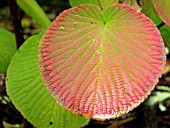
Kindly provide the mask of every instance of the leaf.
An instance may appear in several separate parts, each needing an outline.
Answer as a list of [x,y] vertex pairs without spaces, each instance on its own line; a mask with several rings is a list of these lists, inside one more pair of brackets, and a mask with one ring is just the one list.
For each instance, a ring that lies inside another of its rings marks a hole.
[[7,88],[7,92],[12,101],[16,107],[22,113],[24,117],[38,128],[77,128],[81,126],[85,123],[87,119],[78,116],[71,113],[63,108],[50,96],[45,87],[41,79],[39,72],[37,55],[38,51],[38,43],[40,39],[42,36],[42,34],[34,36],[30,38],[25,42],[14,56],[9,66],[9,68],[7,74],[7,79],[6,84]]
[[161,91],[161,90],[164,91],[169,91],[170,93],[170,87],[168,86],[161,85],[157,85],[156,88]]
[[159,16],[156,12],[154,7],[153,2],[152,0],[141,0],[143,5],[142,12],[147,16],[157,25],[159,25],[162,21],[159,17]]
[[123,4],[118,4],[110,6],[103,11],[97,6],[89,4],[90,5],[81,5],[63,12],[58,17],[48,29],[42,39],[39,52],[39,64],[41,68],[41,74],[46,85],[49,91],[57,101],[69,110],[81,115],[96,119],[106,119],[118,117],[123,114],[131,110],[142,102],[150,93],[158,82],[158,79],[161,75],[165,66],[165,50],[163,41],[157,28],[151,20],[134,8]]
[[12,57],[16,51],[16,44],[15,35],[12,33],[4,29],[0,28],[0,73],[6,73],[7,69]]
[[163,38],[165,43],[166,43],[167,47],[169,47],[170,49],[170,27],[169,27],[166,25],[165,25],[159,29]]
[[169,26],[170,26],[170,0],[153,0],[153,1],[155,8],[156,11],[159,15],[162,20]]
[[47,28],[51,23],[51,22],[40,6],[38,4],[36,1],[37,0],[17,0],[17,4],[19,5],[22,10],[23,10],[30,16],[40,25],[45,28]]
[[133,0],[69,0],[70,2],[71,7],[73,7],[77,6],[81,4],[91,4],[96,5],[104,9],[111,5],[115,4],[119,4],[120,3],[125,4],[138,8],[140,11],[141,9],[137,3],[136,0],[135,1]]
[[119,2],[119,0],[98,0],[99,4],[99,6],[100,6],[104,9],[111,5],[116,4],[120,3]]
[[69,0],[71,7],[73,7],[77,6],[81,4],[93,4],[99,6],[99,0]]
[[152,106],[158,103],[160,103],[164,101],[165,100],[170,98],[170,93],[168,92],[158,92],[160,91],[156,92],[155,91],[155,95],[151,95],[148,99],[148,101],[147,101],[150,106]]

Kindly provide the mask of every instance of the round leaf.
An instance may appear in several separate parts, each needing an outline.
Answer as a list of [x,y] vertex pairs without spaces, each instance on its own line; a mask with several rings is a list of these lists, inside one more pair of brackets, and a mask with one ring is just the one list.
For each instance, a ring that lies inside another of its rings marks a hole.
[[153,0],[154,5],[157,12],[162,20],[169,26],[170,26],[170,0]]
[[42,37],[42,33],[41,35],[37,35],[30,38],[21,46],[19,50],[14,56],[9,66],[9,68],[7,74],[7,82],[6,80],[7,88],[7,92],[15,106],[19,109],[26,119],[36,126],[38,128],[77,128],[81,126],[85,123],[87,119],[78,116],[73,114],[66,110],[57,103],[50,95],[46,89],[42,81],[39,73],[38,60],[37,56],[38,52],[38,43],[41,37]]
[[90,5],[81,5],[63,12],[58,17],[48,29],[42,39],[39,52],[39,64],[41,68],[41,74],[48,89],[55,99],[66,108],[78,114],[93,118],[102,119],[115,118],[127,112],[140,104],[149,94],[156,84],[163,71],[165,64],[165,53],[164,44],[159,32],[153,22],[144,15],[134,8],[126,5],[120,4],[110,6],[103,11],[97,6],[88,4]]

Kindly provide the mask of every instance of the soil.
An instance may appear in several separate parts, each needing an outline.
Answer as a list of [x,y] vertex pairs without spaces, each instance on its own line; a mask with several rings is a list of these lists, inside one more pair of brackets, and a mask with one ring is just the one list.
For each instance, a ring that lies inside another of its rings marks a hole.
[[[147,100],[138,107],[132,111],[117,119],[105,121],[104,122],[92,120],[90,121],[89,125],[88,125],[83,128],[170,128],[170,98],[168,98],[158,103],[153,106],[148,105]],[[5,74],[0,74],[0,128],[3,128],[2,120],[3,120],[12,124],[19,124],[23,123],[25,128],[32,128],[33,126],[23,118],[19,111],[18,111],[10,101],[6,93],[5,82]],[[51,20],[54,20],[59,13],[64,10],[68,8],[70,8],[70,6],[67,0],[51,0],[51,2],[44,0],[37,0]],[[34,22],[36,21],[33,20],[23,12],[21,11],[22,22],[24,39],[26,39],[32,35],[39,33],[41,31],[41,27]],[[7,1],[5,0],[0,0],[0,27],[5,28],[10,31],[14,31],[10,17],[10,13]],[[166,70],[163,75],[160,79],[159,84],[157,85],[170,87],[170,54],[168,54],[167,57],[167,61]],[[161,90],[157,88],[155,88],[155,89],[150,96],[155,95],[156,92],[160,92],[162,93],[167,91],[165,90]],[[160,104],[164,106],[165,110],[160,109]]]

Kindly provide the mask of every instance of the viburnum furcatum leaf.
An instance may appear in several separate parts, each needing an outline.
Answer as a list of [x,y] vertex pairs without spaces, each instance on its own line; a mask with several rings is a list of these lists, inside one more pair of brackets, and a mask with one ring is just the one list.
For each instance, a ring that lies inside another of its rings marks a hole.
[[87,123],[88,119],[78,116],[68,111],[58,104],[55,100],[49,93],[46,89],[40,75],[38,64],[38,50],[39,42],[44,32],[43,30],[40,34],[32,36],[25,41],[24,43],[15,54],[12,59],[8,68],[7,75],[6,84],[7,92],[9,96],[16,108],[20,111],[23,116],[37,128],[77,128],[83,126]]
[[17,48],[16,45],[15,35],[13,33],[6,30],[2,28],[0,28],[0,74],[2,73],[6,73],[6,72],[8,68],[8,66],[12,58],[15,53]]
[[[73,7],[78,6],[78,5],[83,4],[91,4],[99,6],[99,0],[69,0],[69,2],[72,8]],[[111,0],[111,1],[112,1],[113,0]]]
[[153,0],[153,1],[155,8],[156,11],[159,15],[162,20],[169,26],[170,26],[170,0]]
[[141,6],[142,6],[140,2],[139,0],[139,2],[136,0],[69,0],[71,7],[73,7],[77,6],[81,4],[91,4],[96,5],[103,9],[104,9],[111,5],[116,4],[124,4],[132,6],[138,9],[139,10],[141,10]]
[[164,42],[169,49],[170,49],[170,27],[166,25],[163,25],[159,30],[163,38]]
[[87,4],[85,5],[81,5],[62,12],[47,30],[40,42],[39,55],[39,63],[41,70],[41,74],[47,88],[53,97],[63,106],[67,109],[77,114],[96,119],[100,119],[103,120],[118,117],[139,105],[150,93],[154,88],[158,81],[158,79],[162,74],[165,64],[165,50],[162,38],[157,28],[151,20],[134,8],[123,4],[118,4],[112,5],[103,10],[95,5]]

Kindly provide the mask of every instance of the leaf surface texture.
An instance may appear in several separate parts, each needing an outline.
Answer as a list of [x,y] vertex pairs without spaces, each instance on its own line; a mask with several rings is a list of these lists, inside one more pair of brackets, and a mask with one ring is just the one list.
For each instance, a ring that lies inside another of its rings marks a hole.
[[6,73],[8,66],[12,58],[12,57],[16,51],[17,47],[16,49],[16,44],[15,35],[12,33],[4,29],[0,28],[0,73]]
[[159,32],[153,22],[135,8],[122,4],[118,4],[110,6],[103,11],[97,6],[88,4],[90,5],[81,5],[63,12],[58,17],[48,29],[42,38],[39,53],[39,64],[41,68],[41,74],[48,89],[55,99],[66,108],[78,114],[93,118],[102,119],[115,118],[131,110],[142,102],[146,98],[157,83],[158,79],[161,75],[165,65],[165,53],[163,41]]
[[38,49],[39,41],[42,36],[42,34],[34,36],[31,37],[25,42],[14,56],[9,66],[9,68],[7,74],[7,82],[6,80],[7,88],[7,92],[17,109],[22,113],[24,117],[38,128],[77,128],[82,126],[82,125],[88,120],[84,118],[76,115],[66,110],[58,104],[48,92],[45,87],[42,80],[39,72],[38,61]]

